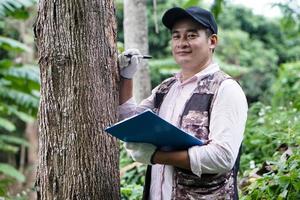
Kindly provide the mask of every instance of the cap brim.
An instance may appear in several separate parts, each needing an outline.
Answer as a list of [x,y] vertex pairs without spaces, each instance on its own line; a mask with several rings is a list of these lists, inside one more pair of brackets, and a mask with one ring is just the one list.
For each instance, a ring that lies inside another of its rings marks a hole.
[[165,12],[162,18],[162,21],[165,26],[169,29],[172,29],[175,23],[180,20],[186,18],[190,18],[196,21],[205,27],[209,27],[204,22],[200,21],[198,20],[200,19],[195,19],[190,13],[183,9],[179,7],[174,7]]

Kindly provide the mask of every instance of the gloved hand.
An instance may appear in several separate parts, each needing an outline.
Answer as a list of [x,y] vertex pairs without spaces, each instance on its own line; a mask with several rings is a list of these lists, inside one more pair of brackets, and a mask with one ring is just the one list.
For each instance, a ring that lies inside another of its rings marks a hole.
[[126,142],[125,141],[124,146],[129,153],[131,155],[132,159],[138,162],[150,165],[154,163],[151,163],[151,159],[152,155],[156,152],[157,147],[151,144],[145,143],[138,143]]
[[[125,78],[130,79],[132,79],[134,75],[141,60],[142,56],[139,50],[137,49],[129,49],[127,50],[118,56],[118,58],[120,69],[120,75]],[[131,55],[131,57],[127,56],[124,55]]]

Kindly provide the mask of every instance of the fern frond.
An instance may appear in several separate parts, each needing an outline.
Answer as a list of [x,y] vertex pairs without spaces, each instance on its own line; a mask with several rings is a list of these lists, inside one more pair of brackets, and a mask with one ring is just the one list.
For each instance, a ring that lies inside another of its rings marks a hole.
[[5,175],[8,176],[9,176],[19,181],[20,182],[24,182],[25,180],[25,176],[20,172],[12,166],[8,164],[4,163],[0,163],[0,172]]
[[5,143],[4,142],[0,140],[0,152],[8,153],[12,154],[16,154],[19,150],[19,147],[17,146]]
[[36,66],[32,65],[24,65],[21,67],[11,67],[7,69],[0,69],[0,74],[4,75],[5,76],[13,77],[18,79],[22,79],[27,81],[29,80],[34,82],[38,84],[40,83],[39,70],[40,69]]
[[0,99],[2,99],[2,101],[6,101],[11,104],[15,104],[15,105],[27,108],[36,109],[38,109],[37,108],[39,104],[39,99],[29,94],[13,89],[4,87],[0,87]]
[[3,17],[7,16],[9,13],[13,13],[16,12],[22,8],[27,8],[32,6],[38,1],[34,0],[1,0],[0,3],[0,18]]
[[0,135],[0,139],[1,141],[6,143],[9,144],[18,145],[22,145],[26,147],[29,147],[30,145],[26,140],[20,137],[18,137],[10,135]]
[[4,118],[0,117],[0,128],[2,128],[10,132],[14,131],[15,129],[16,131],[16,128],[14,124],[8,120]]
[[0,36],[0,47],[1,47],[7,50],[13,50],[31,52],[32,50],[31,48],[21,42],[18,41],[11,38]]

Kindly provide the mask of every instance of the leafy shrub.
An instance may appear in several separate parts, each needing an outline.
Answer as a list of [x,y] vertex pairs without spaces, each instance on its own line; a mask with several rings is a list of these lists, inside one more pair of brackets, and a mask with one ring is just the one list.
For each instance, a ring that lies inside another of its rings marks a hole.
[[300,89],[299,91],[300,85],[300,62],[297,62],[293,63],[289,63],[281,65],[278,77],[272,88],[273,96],[272,103],[274,106],[281,105],[291,105],[296,108],[300,109]]
[[296,89],[299,84],[300,65],[296,63],[284,64],[279,72],[279,76],[273,87],[273,91],[274,95],[272,99],[272,106],[265,105],[261,103],[257,103],[252,106],[250,110],[245,134],[243,155],[241,158],[241,168],[243,172],[243,176],[248,177],[248,183],[242,187],[243,195],[242,200],[259,199],[300,199],[300,152],[299,148],[300,144],[300,114],[298,105],[299,93]]
[[273,49],[268,49],[262,41],[255,39],[250,37],[249,33],[239,30],[222,30],[219,35],[220,35],[220,41],[218,46],[216,49],[216,54],[221,61],[231,64],[241,66],[248,69],[248,73],[245,73],[241,78],[240,82],[248,98],[251,102],[257,101],[271,86],[276,77],[278,57]]
[[134,162],[128,154],[123,146],[123,142],[122,144],[121,142],[120,151],[121,149],[120,156],[121,186],[121,199],[124,200],[140,200],[142,195],[144,182],[144,177],[146,170],[146,166]]
[[241,198],[242,200],[263,199],[288,199],[292,200],[296,199],[300,199],[300,153],[298,148],[295,148],[293,154],[286,160],[282,161],[280,160],[271,162],[272,170],[270,172],[263,174],[263,176],[254,180],[244,191],[246,195]]
[[245,134],[245,138],[243,144],[243,155],[241,161],[241,169],[244,170],[249,168],[249,164],[252,159],[256,163],[261,163],[267,160],[272,158],[276,150],[280,145],[285,144],[289,146],[295,146],[300,144],[300,122],[299,124],[300,115],[299,110],[289,107],[275,107],[267,106],[261,103],[257,103],[252,106],[249,112],[249,114]]
[[[21,145],[25,147],[29,146],[28,142],[20,135],[23,134],[24,124],[33,121],[37,112],[39,100],[39,72],[37,66],[22,65],[18,59],[19,53],[32,51],[32,49],[23,43],[19,41],[17,37],[18,33],[15,29],[11,30],[5,26],[8,24],[3,19],[8,16],[18,19],[25,19],[29,16],[29,12],[25,9],[35,4],[36,0],[6,0],[4,1],[0,1],[0,80],[0,153],[4,155],[2,161],[4,162],[6,157],[14,158],[19,151]],[[24,182],[26,177],[13,166],[7,163],[0,163],[0,196],[5,197],[5,199],[22,199],[21,195],[14,197],[10,197],[7,192],[7,188],[15,182]]]

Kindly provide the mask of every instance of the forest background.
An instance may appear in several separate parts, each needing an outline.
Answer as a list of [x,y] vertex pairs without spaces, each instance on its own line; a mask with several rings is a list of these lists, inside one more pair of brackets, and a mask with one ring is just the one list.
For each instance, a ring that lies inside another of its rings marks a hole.
[[[163,26],[160,19],[165,10],[175,5],[185,7],[192,5],[204,6],[214,12],[220,29],[219,34],[220,43],[216,50],[215,59],[219,62],[222,69],[238,80],[246,93],[249,105],[249,113],[243,146],[239,178],[240,198],[245,199],[300,199],[300,154],[299,150],[300,138],[300,89],[300,3],[296,0],[288,0],[282,3],[274,1],[274,5],[280,8],[284,15],[272,19],[257,15],[247,8],[230,4],[230,1],[215,0],[210,6],[201,1],[183,0],[174,2],[170,0],[162,1],[157,0],[154,7],[152,1],[147,1],[148,36],[149,52],[154,58],[148,63],[152,88],[171,75],[179,69],[171,56],[169,42],[170,34]],[[4,196],[10,199],[33,199],[35,194],[34,182],[35,178],[35,168],[37,160],[37,130],[36,119],[39,102],[40,79],[32,28],[36,14],[36,0],[0,0],[0,196]],[[121,198],[133,200],[141,198],[146,166],[133,162],[129,157],[120,144]],[[124,50],[123,12],[124,8],[124,2],[120,0],[115,0],[118,26],[118,48],[120,52]]]

